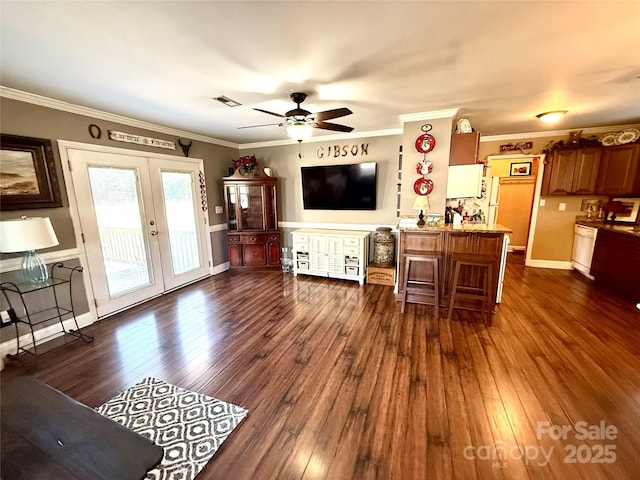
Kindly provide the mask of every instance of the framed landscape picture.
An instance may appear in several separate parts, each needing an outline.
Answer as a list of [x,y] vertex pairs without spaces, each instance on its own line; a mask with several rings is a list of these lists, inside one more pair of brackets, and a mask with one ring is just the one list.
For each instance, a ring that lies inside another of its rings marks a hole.
[[9,210],[62,207],[51,142],[50,140],[4,134],[0,134],[0,210]]

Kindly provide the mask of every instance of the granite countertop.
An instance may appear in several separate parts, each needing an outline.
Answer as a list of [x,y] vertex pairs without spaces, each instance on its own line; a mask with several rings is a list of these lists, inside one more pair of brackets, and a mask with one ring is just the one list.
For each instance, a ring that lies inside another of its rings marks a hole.
[[619,224],[606,223],[601,220],[577,219],[575,224],[596,228],[600,230],[606,230],[614,232],[633,236],[640,237],[640,225],[630,224],[627,225]]
[[435,226],[428,226],[418,227],[417,225],[411,226],[406,226],[400,225],[397,230],[411,232],[419,232],[423,231],[428,232],[433,231],[456,232],[483,233],[511,233],[512,230],[504,226],[497,224],[474,224],[471,223],[467,224],[463,224],[459,225],[447,224]]

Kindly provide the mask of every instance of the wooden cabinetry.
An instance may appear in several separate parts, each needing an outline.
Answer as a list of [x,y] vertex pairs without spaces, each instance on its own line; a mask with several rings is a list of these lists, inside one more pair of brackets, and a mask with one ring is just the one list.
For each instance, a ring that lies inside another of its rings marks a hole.
[[356,280],[363,286],[366,276],[366,267],[368,263],[369,232],[359,231],[325,230],[315,229],[302,229],[292,232],[293,248],[293,275],[304,274],[352,280]]
[[628,144],[618,146],[606,147],[603,153],[595,191],[597,194],[617,196],[632,195],[640,195],[640,144]]
[[278,267],[280,263],[280,234],[278,229],[277,212],[277,179],[263,174],[253,177],[245,177],[237,171],[232,176],[223,178],[228,231],[227,238],[230,267]]
[[636,303],[640,298],[640,282],[638,282],[638,272],[640,272],[640,237],[624,233],[616,232],[600,228],[597,235],[590,271],[597,283],[612,289]]
[[[498,292],[498,286],[500,271],[500,263],[504,247],[504,232],[482,232],[456,231],[448,230],[402,230],[400,236],[400,260],[405,251],[434,251],[443,253],[443,262],[440,270],[441,304],[446,306],[451,288],[451,276],[453,268],[453,262],[451,256],[456,253],[463,253],[467,255],[478,255],[495,259],[493,284],[495,292]],[[458,284],[474,287],[480,287],[483,273],[476,267],[464,267],[461,272]],[[430,281],[432,273],[428,264],[422,265],[418,262],[410,268],[410,279],[420,281]],[[398,272],[399,298],[403,295],[402,286],[404,282],[404,269],[399,267]],[[411,302],[415,300],[414,295],[409,293],[407,301]]]
[[449,165],[464,165],[477,163],[478,152],[480,135],[479,132],[471,132],[473,133],[459,134],[452,134],[451,139]]
[[594,148],[556,150],[551,154],[545,168],[542,190],[542,194],[547,195],[591,194],[595,192],[602,152],[602,147]]

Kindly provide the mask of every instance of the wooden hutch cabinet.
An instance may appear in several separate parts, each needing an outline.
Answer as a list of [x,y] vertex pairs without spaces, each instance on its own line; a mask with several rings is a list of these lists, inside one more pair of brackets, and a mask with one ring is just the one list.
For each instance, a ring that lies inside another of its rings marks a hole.
[[223,178],[225,200],[228,230],[227,237],[230,267],[280,267],[280,233],[278,229],[277,206],[277,178],[268,176],[262,172],[254,176],[243,176],[239,168],[231,176]]

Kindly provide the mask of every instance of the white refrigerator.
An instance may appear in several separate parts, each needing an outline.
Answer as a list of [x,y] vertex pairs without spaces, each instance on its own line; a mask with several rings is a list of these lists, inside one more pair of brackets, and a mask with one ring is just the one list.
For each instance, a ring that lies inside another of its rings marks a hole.
[[500,177],[496,176],[491,177],[485,177],[486,193],[486,212],[487,224],[493,224],[497,223],[498,212],[500,192]]

